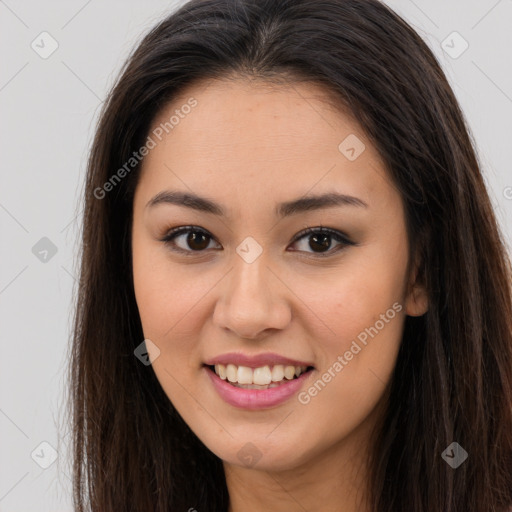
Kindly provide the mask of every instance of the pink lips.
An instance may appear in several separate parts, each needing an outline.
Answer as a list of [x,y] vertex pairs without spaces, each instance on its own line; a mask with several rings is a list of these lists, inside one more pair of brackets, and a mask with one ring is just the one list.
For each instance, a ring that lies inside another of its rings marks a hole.
[[283,383],[276,387],[264,389],[248,389],[235,387],[227,381],[221,379],[216,373],[205,365],[204,370],[207,374],[216,390],[224,401],[235,407],[251,410],[258,410],[273,407],[279,405],[287,400],[299,391],[305,381],[311,375],[311,371],[304,372],[299,377],[289,381],[284,380]]
[[262,367],[266,365],[270,366],[279,365],[304,366],[308,367],[313,365],[310,363],[284,357],[278,354],[270,352],[252,356],[236,353],[227,353],[210,359],[204,362],[207,366],[213,366],[217,364],[221,364],[226,365],[231,363],[237,366],[244,366],[252,368]]

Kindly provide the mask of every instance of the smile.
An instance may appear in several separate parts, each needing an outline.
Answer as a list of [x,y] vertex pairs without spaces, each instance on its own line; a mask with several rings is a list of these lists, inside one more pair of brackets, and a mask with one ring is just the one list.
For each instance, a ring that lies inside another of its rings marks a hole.
[[[274,407],[282,404],[300,391],[306,381],[311,375],[314,369],[313,367],[284,365],[267,366],[252,368],[232,364],[222,365],[204,365],[203,367],[218,395],[228,404],[241,409],[258,410]],[[257,384],[262,382],[266,384]]]
[[234,364],[222,365],[224,364],[216,364],[212,368],[220,378],[229,382],[235,386],[247,389],[266,389],[279,386],[285,380],[289,381],[299,377],[303,373],[307,371],[308,367],[304,366],[280,365],[280,364],[272,366],[267,365],[255,368],[251,368],[246,366],[238,366]]

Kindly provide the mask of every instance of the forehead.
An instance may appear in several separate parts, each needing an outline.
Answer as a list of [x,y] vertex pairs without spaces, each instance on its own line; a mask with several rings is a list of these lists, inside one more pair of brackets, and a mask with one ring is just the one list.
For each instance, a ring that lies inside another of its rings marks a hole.
[[[189,87],[160,111],[153,122],[150,134],[157,144],[144,159],[141,180],[141,186],[154,192],[171,185],[189,188],[195,192],[230,199],[224,194],[237,192],[239,196],[256,195],[263,197],[278,195],[283,199],[303,195],[309,190],[319,193],[332,190],[368,199],[374,189],[389,181],[380,157],[353,116],[336,103],[331,94],[319,85],[310,83],[269,84],[264,82],[241,79],[204,81]],[[352,147],[356,149],[356,157],[346,151]]]
[[[215,149],[220,156],[224,151],[227,157],[234,148],[284,151],[290,147],[296,150],[299,144],[305,153],[313,149],[330,150],[337,154],[338,139],[351,133],[357,133],[363,138],[363,131],[357,122],[334,96],[320,85],[308,82],[275,84],[244,79],[202,81],[189,87],[162,109],[153,124],[153,128],[163,125],[173,117],[176,124],[163,136],[163,144],[174,142],[167,135],[172,134],[176,146],[184,136],[192,147]],[[191,97],[197,102],[192,109],[185,108]]]

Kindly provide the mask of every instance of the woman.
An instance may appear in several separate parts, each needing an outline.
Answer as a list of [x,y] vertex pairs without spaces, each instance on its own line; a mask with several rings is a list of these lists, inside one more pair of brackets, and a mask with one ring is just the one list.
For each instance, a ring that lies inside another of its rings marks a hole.
[[153,28],[130,57],[104,106],[90,156],[86,185],[80,290],[77,305],[71,370],[76,510],[102,511],[222,511],[259,510],[483,512],[510,510],[512,503],[512,314],[510,266],[464,118],[442,70],[424,41],[398,16],[377,0],[193,0]]

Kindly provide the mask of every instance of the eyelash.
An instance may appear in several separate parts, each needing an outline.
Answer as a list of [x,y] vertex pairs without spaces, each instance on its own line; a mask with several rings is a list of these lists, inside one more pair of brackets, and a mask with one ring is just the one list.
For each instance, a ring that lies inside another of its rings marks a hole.
[[[319,234],[324,234],[329,235],[335,240],[341,244],[337,249],[331,249],[324,253],[307,252],[317,257],[325,258],[341,251],[347,246],[357,245],[349,239],[346,235],[336,230],[320,226],[315,228],[309,227],[298,233],[292,241],[292,245],[308,235]],[[177,247],[173,241],[180,235],[192,232],[200,233],[215,241],[215,239],[205,230],[196,226],[183,226],[169,230],[160,241],[171,247],[171,250],[188,256],[196,256],[207,251],[205,250],[197,251],[187,250]]]

